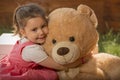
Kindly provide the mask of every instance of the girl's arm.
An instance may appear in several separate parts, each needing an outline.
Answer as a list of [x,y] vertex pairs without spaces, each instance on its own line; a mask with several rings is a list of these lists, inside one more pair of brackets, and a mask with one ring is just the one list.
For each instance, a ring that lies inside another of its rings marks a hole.
[[65,68],[63,66],[55,62],[51,57],[47,55],[45,51],[38,45],[29,45],[31,46],[27,46],[23,49],[22,54],[23,61],[24,60],[30,62],[32,61],[42,66],[54,69],[58,70],[62,70]]
[[65,68],[65,67],[57,63],[49,56],[48,57],[48,58],[44,60],[43,61],[38,63],[39,64],[46,67],[58,70],[64,70]]

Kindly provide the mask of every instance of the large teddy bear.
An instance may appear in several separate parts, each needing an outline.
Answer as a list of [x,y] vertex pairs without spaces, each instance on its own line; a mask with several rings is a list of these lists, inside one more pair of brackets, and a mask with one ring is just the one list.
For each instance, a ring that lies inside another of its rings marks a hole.
[[59,64],[60,64],[67,68],[66,69],[62,71],[59,71],[58,73],[60,80],[120,80],[120,58],[116,56],[111,55],[106,53],[101,53],[93,54],[97,51],[94,51],[98,42],[99,37],[96,28],[97,24],[98,24],[96,16],[93,10],[89,7],[81,4],[81,5],[78,6],[77,10],[72,8],[60,8],[56,9],[50,13],[49,18],[48,28],[49,26],[49,32],[45,45],[44,44],[45,49],[49,56],[50,56]]

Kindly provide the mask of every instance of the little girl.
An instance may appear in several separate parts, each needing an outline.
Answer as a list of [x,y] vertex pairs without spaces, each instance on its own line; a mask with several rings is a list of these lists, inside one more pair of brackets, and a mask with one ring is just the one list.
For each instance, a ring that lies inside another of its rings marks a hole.
[[48,33],[47,20],[45,16],[45,14],[43,10],[36,4],[32,3],[24,5],[23,5],[16,8],[13,19],[13,22],[15,30],[15,34],[19,34],[21,38],[19,41],[17,41],[13,48],[13,49],[9,55],[1,60],[0,63],[0,80],[37,80],[57,80],[58,78],[57,73],[52,69],[61,70],[65,68],[61,66],[53,61],[52,58],[47,55],[44,50],[42,46],[42,44],[44,44]]

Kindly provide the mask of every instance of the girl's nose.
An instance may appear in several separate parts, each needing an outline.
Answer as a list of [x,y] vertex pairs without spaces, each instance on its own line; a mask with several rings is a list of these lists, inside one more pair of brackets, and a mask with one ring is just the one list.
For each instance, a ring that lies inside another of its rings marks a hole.
[[42,29],[39,29],[38,32],[39,34],[43,34],[44,33]]

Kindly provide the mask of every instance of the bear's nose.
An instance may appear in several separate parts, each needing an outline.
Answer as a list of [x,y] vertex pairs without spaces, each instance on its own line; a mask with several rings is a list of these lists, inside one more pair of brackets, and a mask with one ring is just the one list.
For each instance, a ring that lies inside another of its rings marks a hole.
[[69,51],[69,49],[65,47],[62,47],[57,50],[57,54],[62,56],[68,53]]

